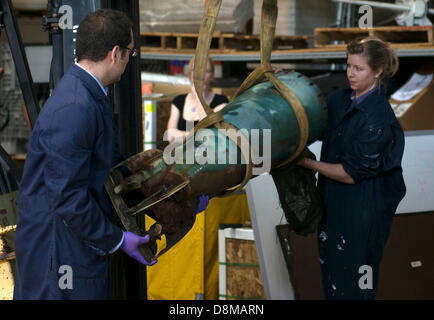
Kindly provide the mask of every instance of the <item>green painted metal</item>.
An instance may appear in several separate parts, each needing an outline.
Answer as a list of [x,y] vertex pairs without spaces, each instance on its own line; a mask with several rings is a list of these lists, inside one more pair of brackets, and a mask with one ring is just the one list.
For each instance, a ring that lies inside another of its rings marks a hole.
[[[269,147],[271,151],[271,167],[273,168],[291,157],[297,148],[299,139],[299,126],[293,110],[289,104],[279,93],[268,80],[248,89],[223,109],[223,116],[225,121],[238,129],[248,137],[250,142],[254,144],[255,140],[252,136],[255,128],[262,138],[263,130],[271,130],[271,140],[256,139],[259,144],[253,147],[261,153]],[[187,143],[182,147],[177,148],[184,148],[182,158],[185,162],[174,164],[174,170],[181,173],[185,173],[192,180],[200,173],[208,171],[225,171],[235,158],[238,164],[245,163],[240,151],[236,144],[215,128],[208,128],[206,132],[196,134],[195,143]],[[299,99],[305,110],[309,123],[309,134],[308,145],[318,140],[323,132],[327,122],[327,108],[324,97],[318,87],[305,76],[297,72],[277,74],[278,79],[290,88]],[[213,163],[197,164],[197,157],[194,158],[195,164],[191,164],[192,155],[202,154],[202,151],[215,152],[215,156],[206,158],[216,161]],[[224,164],[218,163],[219,153],[222,160],[222,153],[226,160]],[[263,145],[270,142],[271,146]]]
[[[191,229],[196,215],[187,215],[197,209],[197,197],[205,193],[211,197],[222,194],[227,190],[242,183],[246,168],[239,146],[215,127],[198,130],[195,136],[177,147],[173,144],[163,150],[151,150],[135,155],[113,169],[105,185],[109,196],[122,222],[127,230],[143,235],[137,225],[135,216],[152,208],[155,214],[166,218],[166,222],[156,221],[164,226],[157,229],[161,231],[169,221],[177,224],[177,231],[166,235],[166,248],[158,254],[163,255]],[[294,111],[289,104],[279,93],[269,81],[265,81],[247,90],[224,108],[222,113],[225,121],[237,129],[249,139],[253,150],[259,151],[261,156],[268,156],[271,170],[291,158],[298,146],[300,131]],[[308,145],[320,138],[327,122],[327,108],[320,90],[306,77],[296,72],[277,74],[278,79],[290,88],[298,98],[305,110],[309,124],[309,134]],[[140,250],[145,259],[152,262],[155,254],[150,246],[142,246]],[[125,178],[118,168],[124,166],[133,174]],[[254,139],[255,132],[265,138],[269,132],[268,139]],[[207,157],[197,157],[202,154]],[[133,195],[134,200],[127,195]]]

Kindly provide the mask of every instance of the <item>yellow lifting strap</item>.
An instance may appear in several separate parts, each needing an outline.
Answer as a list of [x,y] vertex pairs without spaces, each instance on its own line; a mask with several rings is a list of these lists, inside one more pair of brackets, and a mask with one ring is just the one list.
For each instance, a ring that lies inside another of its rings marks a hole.
[[[307,144],[309,133],[309,123],[304,109],[301,103],[295,94],[275,76],[270,63],[273,48],[278,9],[277,6],[277,0],[263,0],[261,27],[261,65],[250,74],[243,83],[235,95],[236,97],[254,85],[267,78],[291,106],[295,114],[300,129],[298,148],[291,158],[278,166],[280,167],[294,160],[303,150]],[[221,6],[221,0],[206,0],[205,10],[200,29],[196,51],[194,67],[193,80],[196,91],[203,107],[208,116],[196,125],[192,134],[187,137],[187,139],[191,138],[198,130],[212,126],[218,129],[235,129],[233,130],[226,130],[227,133],[236,132],[238,129],[225,122],[223,118],[222,112],[214,113],[203,97],[204,82],[208,59],[209,51],[217,17]],[[228,138],[235,142],[241,150],[246,162],[246,172],[245,177],[240,185],[228,191],[236,192],[242,189],[252,177],[252,171],[253,165],[251,155],[251,148],[248,139],[243,135],[234,135],[228,134]],[[238,138],[245,141],[240,141]]]

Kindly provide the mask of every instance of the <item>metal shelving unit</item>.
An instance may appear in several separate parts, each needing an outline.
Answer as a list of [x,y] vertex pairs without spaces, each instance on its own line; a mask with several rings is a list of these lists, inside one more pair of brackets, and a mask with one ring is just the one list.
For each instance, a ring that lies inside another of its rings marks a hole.
[[[303,50],[291,50],[283,52],[273,53],[271,61],[298,60],[313,60],[336,59],[346,59],[346,54],[345,50],[333,50],[327,51],[323,49],[307,49]],[[241,53],[221,54],[210,54],[211,58],[216,61],[260,61],[260,54],[257,52],[239,52]],[[194,53],[173,53],[145,52],[146,49],[142,49],[141,58],[149,60],[190,60]],[[434,45],[433,47],[421,48],[408,48],[396,49],[397,55],[400,57],[434,57]]]

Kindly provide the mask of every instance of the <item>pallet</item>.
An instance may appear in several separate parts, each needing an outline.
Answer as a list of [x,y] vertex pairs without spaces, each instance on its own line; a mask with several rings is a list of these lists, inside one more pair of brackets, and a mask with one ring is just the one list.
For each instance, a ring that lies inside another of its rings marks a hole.
[[[190,51],[193,52],[196,50],[198,34],[192,33],[176,33],[154,32],[141,32],[141,44],[144,49],[149,51],[156,50],[170,52],[181,51],[186,52]],[[260,35],[249,35],[225,33],[215,33],[212,38],[210,50],[223,53],[242,51],[255,51],[260,50]],[[276,36],[274,43],[274,50],[302,49],[308,47],[308,40],[313,38],[313,36]]]
[[411,26],[409,27],[375,27],[367,29],[355,28],[316,28],[314,31],[314,46],[318,48],[346,46],[350,41],[360,39],[369,36],[375,36],[389,43],[391,47],[414,46],[431,46],[434,44],[433,35],[433,26]]

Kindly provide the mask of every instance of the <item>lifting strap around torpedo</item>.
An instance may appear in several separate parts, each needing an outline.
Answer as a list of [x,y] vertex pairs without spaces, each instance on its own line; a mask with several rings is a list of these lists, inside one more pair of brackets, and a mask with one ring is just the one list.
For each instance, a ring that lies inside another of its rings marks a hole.
[[[208,116],[195,126],[193,134],[188,135],[186,139],[192,139],[198,130],[213,126],[219,129],[234,129],[232,130],[225,130],[229,138],[237,144],[241,151],[246,161],[246,171],[245,178],[239,186],[228,190],[228,192],[236,192],[242,189],[252,177],[252,173],[253,165],[251,155],[251,147],[249,141],[243,134],[231,136],[230,133],[237,132],[239,128],[238,129],[225,122],[221,111],[214,113],[205,100],[203,96],[204,82],[206,71],[209,51],[217,17],[221,6],[221,0],[206,0],[204,17],[203,16],[199,34],[195,58],[193,78],[194,85],[198,96],[204,109]],[[304,108],[294,92],[281,82],[274,74],[273,69],[270,63],[275,34],[275,29],[278,11],[277,4],[277,0],[263,0],[261,26],[261,65],[252,72],[245,80],[233,98],[235,98],[249,88],[265,79],[269,80],[288,103],[294,111],[299,127],[299,141],[298,146],[294,154],[287,160],[278,166],[283,166],[291,162],[300,155],[306,146],[309,135],[309,123]],[[245,141],[239,141],[238,138]]]

